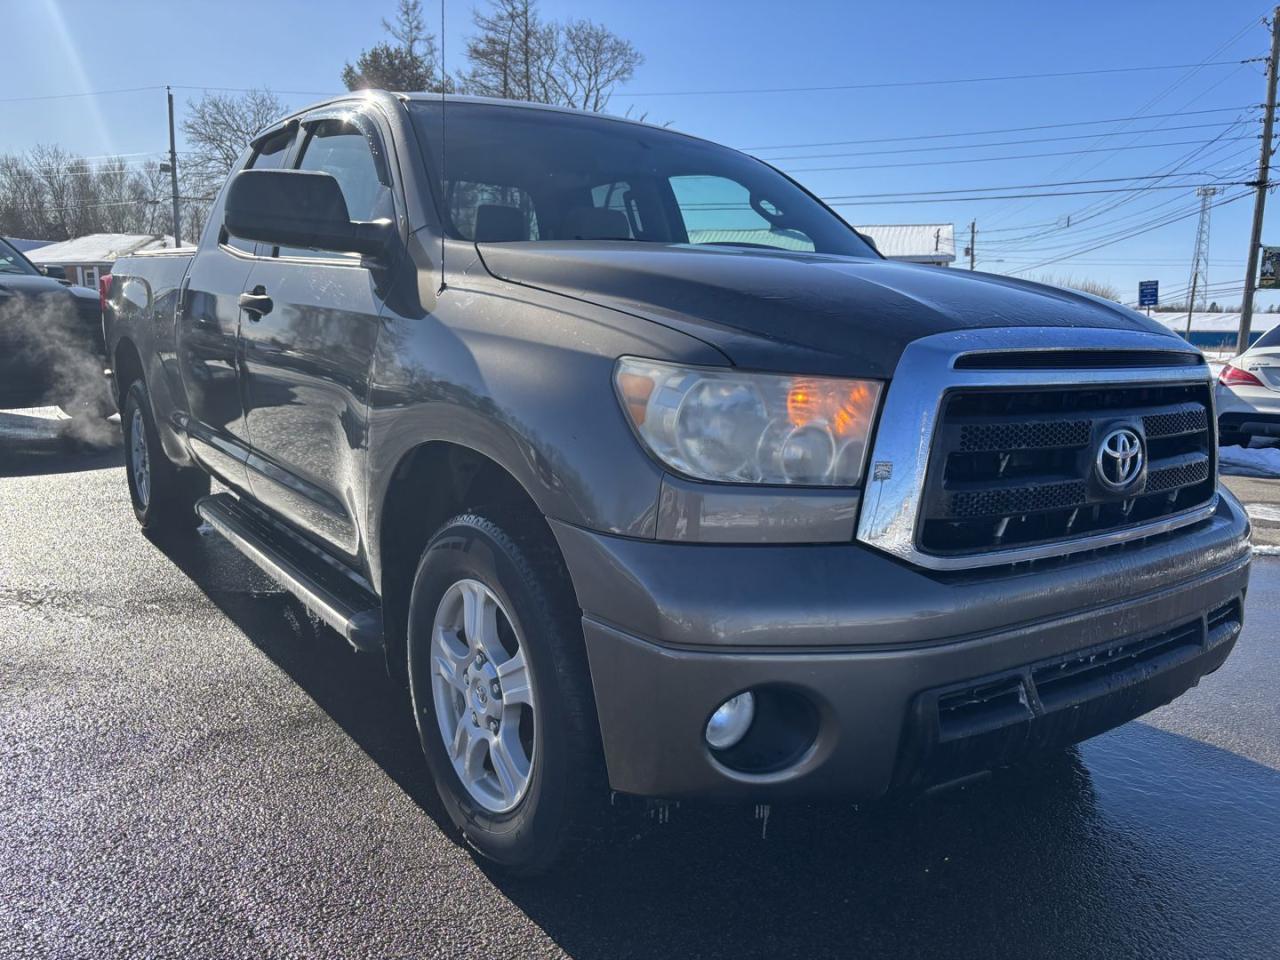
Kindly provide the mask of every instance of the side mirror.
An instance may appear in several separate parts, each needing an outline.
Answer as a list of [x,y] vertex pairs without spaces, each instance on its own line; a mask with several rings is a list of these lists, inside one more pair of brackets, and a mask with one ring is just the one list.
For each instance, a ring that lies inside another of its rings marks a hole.
[[55,279],[62,280],[66,280],[66,270],[63,266],[49,264],[39,267],[41,273],[48,277]]
[[372,255],[385,253],[393,233],[390,220],[351,221],[339,183],[331,174],[317,171],[283,170],[246,170],[236,174],[230,183],[224,208],[224,225],[228,233],[238,238],[283,246]]

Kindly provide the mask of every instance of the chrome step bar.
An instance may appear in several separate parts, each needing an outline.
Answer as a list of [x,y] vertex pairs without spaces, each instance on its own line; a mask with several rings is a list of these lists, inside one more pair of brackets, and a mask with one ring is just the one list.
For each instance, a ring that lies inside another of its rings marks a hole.
[[248,558],[295,596],[310,610],[339,633],[358,651],[379,651],[383,644],[383,627],[381,607],[377,597],[300,537],[258,511],[247,507],[231,494],[222,493],[202,498],[195,507],[199,516]]

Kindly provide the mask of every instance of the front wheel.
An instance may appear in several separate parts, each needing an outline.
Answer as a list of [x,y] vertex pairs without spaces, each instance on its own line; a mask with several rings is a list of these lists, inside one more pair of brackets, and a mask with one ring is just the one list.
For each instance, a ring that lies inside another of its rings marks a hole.
[[462,515],[445,524],[430,541],[418,566],[411,597],[408,636],[408,663],[412,701],[421,743],[446,810],[469,844],[487,858],[519,873],[546,870],[583,831],[605,794],[603,766],[577,605],[564,566],[545,526],[539,523],[499,523],[478,515]]
[[135,380],[127,390],[122,417],[122,427],[128,486],[134,514],[145,531],[156,533],[194,529],[200,521],[193,508],[196,501],[210,492],[209,476],[194,468],[181,468],[173,464],[163,451],[152,413],[148,392],[142,380]]

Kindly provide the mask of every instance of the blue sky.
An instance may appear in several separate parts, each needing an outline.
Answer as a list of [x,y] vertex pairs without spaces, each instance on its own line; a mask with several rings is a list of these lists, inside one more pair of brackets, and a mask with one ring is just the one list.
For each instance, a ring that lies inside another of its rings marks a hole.
[[[714,94],[707,91],[840,86],[1229,61],[1266,55],[1265,4],[1240,0],[1082,3],[881,3],[650,0],[646,2],[543,0],[544,16],[596,18],[636,44],[647,60],[632,82],[617,93],[610,111],[648,110],[649,119],[743,148],[801,144],[759,151],[821,195],[909,194],[927,202],[840,206],[853,223],[954,222],[959,233],[978,220],[978,269],[1087,277],[1110,281],[1130,300],[1140,279],[1158,279],[1165,294],[1185,288],[1194,238],[1194,215],[1092,251],[1086,248],[1194,210],[1194,188],[1036,199],[943,202],[922,192],[1159,175],[1187,157],[1181,172],[1205,176],[1005,191],[1014,194],[1247,178],[1257,161],[1259,122],[1264,80],[1261,63],[1006,81],[775,93]],[[378,16],[391,13],[395,0],[218,0],[0,0],[6,55],[0,90],[0,152],[21,152],[38,143],[58,143],[87,155],[122,153],[142,160],[168,143],[162,90],[65,99],[5,100],[172,83],[179,86],[179,110],[203,88],[269,86],[293,107],[338,90],[341,64],[383,37]],[[1210,279],[1224,302],[1237,302],[1252,201],[1244,198],[1213,211]],[[459,67],[473,3],[447,0],[446,61]],[[937,135],[1071,123],[1080,126],[956,137]],[[439,0],[426,0],[429,17],[438,22]],[[1090,123],[1138,115],[1145,118],[1124,123]],[[1280,228],[1263,237],[1280,244]]]

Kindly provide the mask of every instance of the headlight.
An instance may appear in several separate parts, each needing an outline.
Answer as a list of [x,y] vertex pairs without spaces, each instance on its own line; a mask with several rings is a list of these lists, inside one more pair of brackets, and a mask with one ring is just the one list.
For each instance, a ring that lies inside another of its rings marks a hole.
[[882,385],[880,381],[743,373],[733,369],[683,367],[662,362],[624,357],[616,364],[615,383],[624,409],[645,444],[661,461],[681,473],[700,480],[743,483],[854,486],[860,484],[870,435]]

